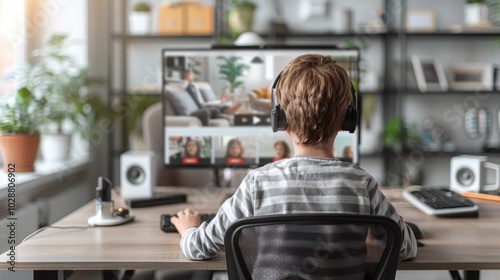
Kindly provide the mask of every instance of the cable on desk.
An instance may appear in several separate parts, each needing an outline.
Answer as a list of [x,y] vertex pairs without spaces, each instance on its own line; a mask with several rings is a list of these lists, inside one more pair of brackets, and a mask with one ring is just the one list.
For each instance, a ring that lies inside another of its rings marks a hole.
[[54,226],[45,226],[37,230],[23,239],[21,243],[22,243],[31,238],[42,231],[48,228],[61,229],[87,229],[95,226],[70,226],[66,227]]

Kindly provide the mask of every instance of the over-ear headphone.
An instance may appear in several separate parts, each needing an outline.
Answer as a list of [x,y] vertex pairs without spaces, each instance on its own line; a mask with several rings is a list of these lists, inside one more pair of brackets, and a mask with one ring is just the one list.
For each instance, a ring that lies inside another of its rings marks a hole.
[[[281,77],[282,71],[281,71],[274,81],[272,85],[272,93],[271,100],[272,98],[271,124],[273,132],[282,131],[286,130],[287,126],[286,111],[276,102],[276,86]],[[356,91],[351,81],[351,85],[352,103],[348,107],[340,130],[349,131],[349,133],[354,133],[358,120],[359,113],[357,107],[357,102]]]

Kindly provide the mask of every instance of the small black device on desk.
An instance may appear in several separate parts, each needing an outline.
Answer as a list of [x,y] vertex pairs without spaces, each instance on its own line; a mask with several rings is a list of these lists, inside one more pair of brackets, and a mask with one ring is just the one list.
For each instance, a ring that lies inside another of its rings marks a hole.
[[[160,223],[160,227],[162,231],[167,232],[177,232],[177,230],[174,225],[171,224],[170,220],[172,216],[177,216],[175,215],[174,215],[165,214],[161,215]],[[208,223],[214,218],[216,214],[201,214],[201,223],[205,222],[206,221]]]
[[479,207],[471,201],[456,192],[446,189],[436,189],[417,187],[410,187],[402,192],[403,197],[414,206],[428,215],[433,215],[443,217],[478,217],[478,211]]
[[153,198],[135,199],[129,199],[125,200],[126,204],[132,208],[136,208],[154,206],[172,204],[179,203],[183,203],[187,201],[187,195],[178,193],[173,194],[171,193],[162,193],[158,194],[155,194]]

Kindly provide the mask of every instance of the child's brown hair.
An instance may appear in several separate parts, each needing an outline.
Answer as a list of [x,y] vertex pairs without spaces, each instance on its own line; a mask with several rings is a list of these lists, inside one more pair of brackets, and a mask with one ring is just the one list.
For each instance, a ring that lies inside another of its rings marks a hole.
[[288,128],[296,137],[297,144],[301,145],[325,146],[332,137],[341,129],[348,106],[352,102],[351,83],[347,71],[339,65],[329,56],[307,54],[295,58],[284,69],[276,86],[276,100],[286,112]]

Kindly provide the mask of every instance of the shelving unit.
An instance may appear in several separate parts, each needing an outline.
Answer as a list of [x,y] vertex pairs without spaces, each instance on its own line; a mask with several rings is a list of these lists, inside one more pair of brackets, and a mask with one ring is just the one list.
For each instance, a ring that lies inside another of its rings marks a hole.
[[[109,79],[110,104],[119,104],[123,107],[127,107],[127,101],[131,94],[142,94],[151,95],[158,94],[157,90],[150,88],[135,88],[131,89],[131,84],[128,78],[128,70],[131,66],[131,61],[129,56],[131,47],[135,44],[145,44],[149,43],[153,44],[164,43],[166,47],[170,42],[177,41],[183,41],[188,43],[201,41],[209,45],[217,41],[221,34],[227,33],[222,24],[221,18],[224,13],[224,8],[223,1],[219,0],[214,0],[215,15],[216,21],[214,26],[215,32],[214,36],[200,35],[189,35],[185,36],[175,35],[147,34],[149,35],[132,35],[128,34],[128,10],[133,0],[109,0],[110,4],[109,14],[108,18],[110,27],[108,32],[110,40],[109,61]],[[125,119],[116,124],[116,127],[111,136],[109,148],[111,160],[108,168],[112,171],[113,179],[118,180],[117,176],[119,173],[119,156],[129,149],[130,143],[128,142],[127,127],[128,120]],[[292,32],[283,37],[285,40],[292,39],[300,39],[311,40],[329,38],[336,38],[340,39],[353,38],[360,36],[376,40],[388,40],[393,34],[392,32],[370,33],[365,33],[351,32],[347,33],[317,32],[312,33],[304,32]],[[273,34],[259,34],[271,44],[274,39]],[[381,152],[376,152],[364,156],[372,158],[379,156]]]
[[[492,91],[465,91],[455,90],[422,92],[408,84],[412,66],[409,58],[413,55],[417,55],[436,58],[442,61],[444,66],[462,63],[488,62],[493,63],[493,58],[487,56],[494,56],[492,48],[488,46],[489,42],[493,43],[496,39],[500,38],[500,29],[482,30],[466,30],[459,32],[455,32],[441,28],[434,32],[419,32],[415,33],[402,31],[399,37],[399,51],[401,59],[400,71],[404,74],[398,90],[398,97],[401,110],[397,117],[418,123],[430,115],[445,129],[452,141],[457,144],[458,150],[451,152],[441,151],[435,152],[422,149],[404,151],[401,158],[392,158],[393,166],[404,166],[403,161],[408,160],[410,152],[421,152],[426,159],[433,159],[445,161],[454,156],[465,154],[496,156],[500,155],[495,152],[485,152],[481,150],[484,138],[471,139],[466,136],[463,126],[464,116],[459,114],[462,108],[466,109],[470,102],[480,104],[481,107],[494,107],[500,99],[500,91],[496,89]],[[402,15],[410,8],[422,8],[422,4],[428,8],[436,10],[436,18],[439,19],[445,4],[427,1],[424,4],[402,0]],[[425,41],[433,44],[433,48],[425,48]],[[449,112],[455,122],[451,123],[449,116],[444,114]],[[489,96],[487,101],[477,97]],[[422,168],[428,171],[433,167],[425,166]],[[457,127],[455,120],[463,122]],[[408,7],[409,4],[421,6],[413,7]],[[392,172],[400,173],[397,168]],[[495,127],[492,133],[498,133]],[[486,55],[485,51],[492,51]],[[448,167],[441,166],[444,170]],[[433,115],[427,113],[433,111]],[[400,22],[404,22],[403,17]],[[466,3],[457,3],[461,5]]]
[[[382,116],[382,122],[386,123],[394,117],[404,118],[408,117],[405,107],[409,105],[408,100],[417,100],[422,103],[426,102],[433,103],[433,99],[449,98],[458,102],[472,94],[485,94],[490,93],[494,96],[500,96],[500,90],[490,91],[439,91],[421,92],[409,84],[407,72],[412,69],[409,59],[413,51],[411,47],[424,41],[435,42],[439,44],[454,44],[454,49],[436,51],[451,52],[463,49],[458,43],[462,41],[469,43],[478,40],[482,42],[487,41],[493,41],[500,37],[498,30],[474,31],[467,30],[459,32],[455,32],[442,28],[435,32],[408,32],[404,30],[405,12],[410,4],[416,4],[407,0],[383,0],[383,4],[388,12],[394,2],[398,2],[401,12],[392,14],[392,18],[389,22],[388,31],[376,33],[352,32],[345,33],[323,32],[291,32],[283,36],[286,45],[290,41],[303,40],[308,43],[323,40],[330,39],[338,41],[349,38],[366,38],[381,44],[380,56],[381,58],[380,73],[382,77],[381,88],[375,92],[383,105]],[[131,0],[109,0],[111,4],[109,19],[110,55],[109,68],[111,104],[123,104],[132,92],[150,95],[158,93],[154,88],[138,88],[131,90],[127,70],[131,67],[129,53],[131,45],[151,43],[168,45],[172,42],[182,41],[191,44],[204,44],[209,45],[218,41],[222,34],[228,34],[221,20],[224,10],[223,0],[214,0],[215,18],[215,32],[214,36],[200,35],[178,36],[153,34],[149,35],[129,35],[127,31],[127,18],[128,8]],[[109,165],[114,175],[118,174],[119,155],[129,148],[128,138],[126,128],[126,120],[117,125],[110,142],[110,153],[113,159]],[[398,173],[401,164],[393,152],[382,149],[361,156],[372,159],[378,158],[383,162],[385,171],[394,174]],[[441,158],[449,157],[463,153],[476,154],[484,154],[474,150],[460,150],[452,153],[442,152],[426,152],[426,156]],[[273,34],[262,33],[261,36],[272,43],[275,38]],[[443,4],[426,1],[430,5],[441,5]],[[474,53],[474,49],[469,52]]]

